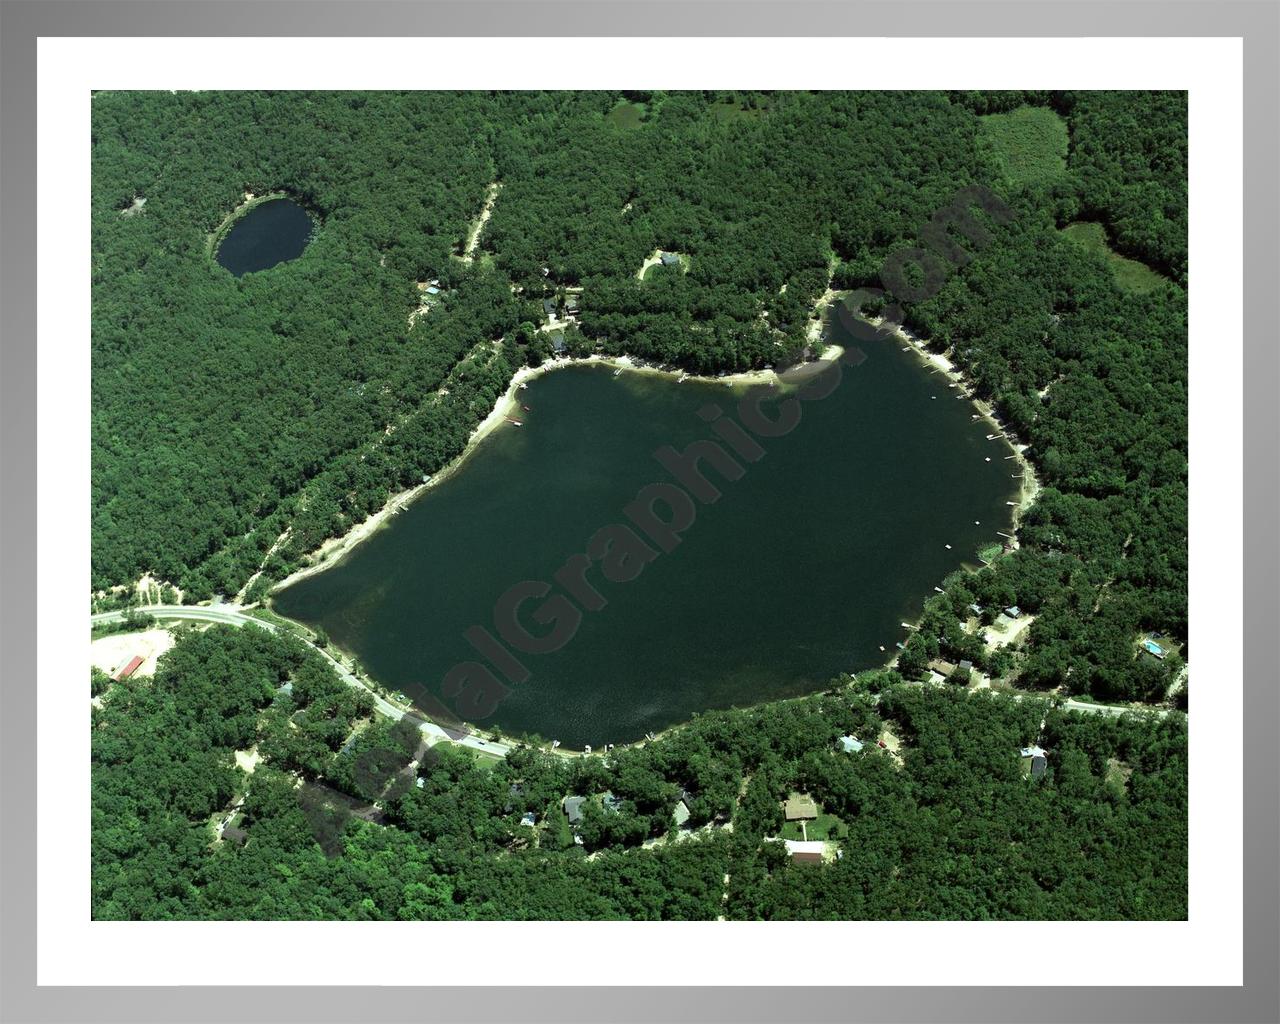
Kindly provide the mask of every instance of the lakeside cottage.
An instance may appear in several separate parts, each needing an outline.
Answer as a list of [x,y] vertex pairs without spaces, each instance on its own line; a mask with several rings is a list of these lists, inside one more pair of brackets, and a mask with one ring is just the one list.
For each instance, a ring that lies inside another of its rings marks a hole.
[[1047,768],[1047,752],[1037,744],[1021,748],[1020,755],[1023,759],[1024,769],[1032,778],[1038,778],[1044,775]]
[[239,827],[230,825],[222,830],[222,838],[226,841],[232,842],[238,845],[243,846],[247,840],[248,836],[246,831]]
[[787,821],[795,821],[814,820],[817,816],[817,806],[812,797],[806,794],[792,793],[784,803],[784,814]]
[[570,796],[563,799],[562,804],[562,808],[567,817],[568,821],[571,826],[575,826],[581,823],[583,817],[582,806],[587,798],[580,796]]

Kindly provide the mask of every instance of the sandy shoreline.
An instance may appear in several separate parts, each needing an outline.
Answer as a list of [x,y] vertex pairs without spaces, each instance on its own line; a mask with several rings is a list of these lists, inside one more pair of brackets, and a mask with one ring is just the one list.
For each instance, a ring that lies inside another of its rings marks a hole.
[[815,304],[814,311],[807,325],[807,339],[811,344],[821,340],[823,332],[826,326],[826,312],[833,302],[851,293],[850,290],[839,290],[828,287]]
[[[536,367],[524,366],[518,369],[488,415],[475,428],[461,452],[429,480],[393,495],[383,507],[339,537],[330,538],[306,556],[310,562],[270,588],[274,593],[317,573],[335,566],[363,541],[375,534],[393,516],[419,498],[424,492],[449,478],[488,435],[503,424],[520,405],[517,396],[521,386],[546,373],[566,367],[597,364],[615,367],[626,372],[672,377],[679,381],[689,379],[704,383],[734,386],[785,383],[785,378],[771,369],[740,372],[719,377],[707,377],[647,364],[625,356],[595,354],[585,357],[548,360]],[[844,350],[832,344],[823,351],[823,358],[834,359]]]
[[[1013,453],[1009,458],[1019,469],[1022,477],[1017,501],[1011,504],[1011,538],[998,534],[1003,542],[1016,549],[1018,545],[1016,534],[1020,520],[1033,503],[1042,487],[1034,467],[1024,454],[1029,447],[1010,431],[988,403],[971,395],[969,380],[945,354],[930,351],[924,341],[899,324],[892,333],[895,340],[901,341],[923,361],[962,389],[964,396],[977,411],[979,417],[1007,442]],[[882,668],[892,668],[899,654],[896,648],[888,652]],[[915,628],[923,616],[923,609],[908,624]],[[884,318],[868,318],[875,326],[884,326]]]
[[[970,382],[946,355],[929,351],[924,341],[900,325],[892,332],[895,338],[904,342],[921,358],[952,382],[960,386],[966,398],[978,412],[979,416],[1007,441],[1014,454],[1013,460],[1022,475],[1019,497],[1012,514],[1014,533],[1021,517],[1037,496],[1042,486],[1033,466],[1025,456],[1028,445],[1024,443],[1007,427],[988,403],[973,396],[970,391]],[[878,326],[883,326],[883,319],[870,321]]]
[[[272,588],[274,592],[337,564],[362,542],[387,523],[390,517],[416,500],[423,492],[449,478],[484,440],[521,406],[517,397],[521,386],[548,372],[572,366],[599,364],[625,371],[732,386],[787,383],[787,377],[769,369],[706,377],[644,363],[627,356],[594,354],[588,357],[551,359],[536,367],[524,366],[518,369],[488,415],[478,424],[461,453],[428,481],[394,495],[385,506],[341,536],[327,540],[309,556],[313,561]],[[1023,474],[1018,500],[1011,509],[1011,527],[1007,532],[1016,534],[1018,522],[1042,487],[1025,453],[1028,446],[1012,435],[989,404],[971,396],[967,379],[944,354],[930,352],[923,341],[900,325],[892,334],[923,361],[962,389],[965,398],[973,405],[981,419],[1005,439],[1014,454],[1010,458]],[[816,308],[818,325],[824,324],[824,313],[844,292],[827,289]],[[822,359],[837,359],[844,349],[834,344],[824,347]],[[882,668],[892,668],[899,654],[895,648],[887,650]],[[582,753],[561,748],[557,752],[569,755]],[[485,730],[472,726],[477,735],[488,736]],[[922,610],[909,624],[915,626],[923,614]],[[1018,541],[1001,538],[1016,547]],[[661,731],[660,736],[676,726]],[[647,738],[632,742],[644,743]]]

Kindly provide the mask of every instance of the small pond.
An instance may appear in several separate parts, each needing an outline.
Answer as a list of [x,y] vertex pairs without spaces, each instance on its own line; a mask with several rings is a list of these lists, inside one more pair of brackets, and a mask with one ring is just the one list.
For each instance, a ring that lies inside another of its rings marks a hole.
[[311,238],[316,223],[306,210],[291,199],[279,198],[259,203],[238,218],[224,236],[216,252],[216,261],[236,277],[266,269],[296,258],[303,252]]

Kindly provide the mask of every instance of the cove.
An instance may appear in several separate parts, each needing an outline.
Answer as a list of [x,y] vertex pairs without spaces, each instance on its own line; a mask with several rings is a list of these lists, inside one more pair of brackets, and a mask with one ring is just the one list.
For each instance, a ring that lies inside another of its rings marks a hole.
[[[708,709],[754,704],[820,690],[837,674],[882,665],[936,584],[1007,530],[1017,492],[1007,446],[953,388],[895,341],[862,344],[865,362],[843,367],[841,384],[823,399],[802,403],[802,421],[783,437],[757,439],[767,453],[732,482],[704,463],[703,474],[723,494],[716,503],[700,503],[678,546],[651,561],[629,582],[608,582],[597,564],[587,574],[606,604],[586,611],[570,641],[552,654],[515,653],[530,675],[502,698],[476,725],[559,740],[569,748],[635,740]],[[496,638],[495,603],[520,581],[541,581],[563,594],[554,574],[604,526],[629,522],[622,511],[647,484],[675,482],[654,451],[716,437],[700,412],[713,402],[733,417],[742,389],[575,364],[537,377],[518,393],[520,428],[507,423],[481,442],[454,472],[329,569],[300,579],[273,597],[276,612],[323,629],[380,681],[416,699],[441,696],[444,676],[460,662],[485,662],[463,633],[479,624]],[[528,600],[519,616],[531,634],[547,634],[552,624],[534,619],[542,600]]]
[[315,224],[308,212],[289,198],[279,198],[258,203],[237,219],[226,233],[217,249],[216,260],[223,267],[237,277],[252,272],[263,270],[298,257],[308,245]]

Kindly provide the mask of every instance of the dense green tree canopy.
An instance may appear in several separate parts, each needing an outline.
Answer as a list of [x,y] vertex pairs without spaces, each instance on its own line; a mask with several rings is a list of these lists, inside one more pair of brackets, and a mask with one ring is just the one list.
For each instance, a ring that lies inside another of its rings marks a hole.
[[[97,919],[784,919],[1180,919],[1186,915],[1186,729],[1184,716],[1087,716],[1055,710],[1044,700],[906,685],[895,673],[837,682],[829,693],[749,710],[708,713],[652,742],[603,756],[565,757],[523,747],[494,764],[446,743],[421,756],[403,731],[370,711],[305,644],[261,630],[216,627],[182,636],[154,676],[110,684],[93,716],[93,913]],[[839,823],[838,859],[821,866],[790,864],[775,839],[782,831],[781,800],[796,789],[810,794]],[[588,797],[580,847],[574,842],[559,803],[571,793]],[[1037,741],[1048,749],[1050,768],[1042,778],[1025,777],[1019,748]],[[390,752],[371,802],[361,768],[375,749]],[[690,807],[689,832],[676,841],[671,811],[682,795]],[[901,739],[901,763],[874,742],[884,729]],[[859,753],[838,752],[834,740],[851,732],[867,741]],[[232,753],[254,749],[260,757],[251,775],[237,767]],[[241,842],[215,831],[225,821],[244,833]],[[616,812],[599,803],[605,791],[621,800]]]

